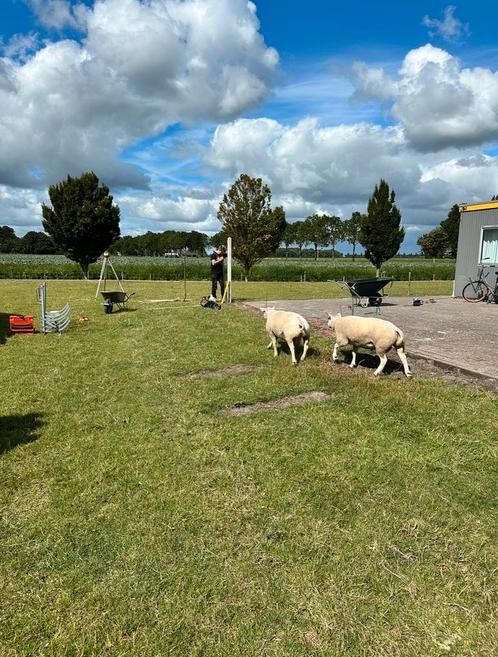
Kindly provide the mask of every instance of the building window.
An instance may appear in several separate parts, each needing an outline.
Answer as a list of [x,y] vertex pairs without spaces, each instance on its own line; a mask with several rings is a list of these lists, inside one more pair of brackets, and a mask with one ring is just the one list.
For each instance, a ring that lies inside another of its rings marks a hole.
[[498,228],[483,228],[482,235],[481,258],[481,264],[490,265],[494,265],[498,264]]

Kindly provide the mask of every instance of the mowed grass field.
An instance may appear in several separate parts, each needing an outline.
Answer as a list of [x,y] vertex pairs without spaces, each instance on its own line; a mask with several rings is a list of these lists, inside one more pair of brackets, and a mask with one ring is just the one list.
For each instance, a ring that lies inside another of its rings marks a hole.
[[[330,340],[313,336],[308,360],[292,369],[288,353],[273,359],[261,318],[234,306],[217,312],[182,303],[138,303],[181,295],[179,284],[143,283],[128,286],[138,292],[131,311],[104,316],[92,282],[48,282],[48,299],[51,309],[70,301],[74,322],[64,335],[7,336],[4,328],[9,312],[38,312],[32,281],[1,281],[0,399],[0,656],[5,657],[188,657],[316,656],[331,657],[493,657],[498,643],[497,440],[497,397],[491,393],[417,378],[407,380],[393,373],[374,380],[372,371],[330,364]],[[318,390],[331,395],[329,401],[243,416],[225,416],[223,408]],[[235,293],[246,298],[303,298],[304,290],[323,297],[326,284],[246,285]],[[259,369],[239,377],[188,379],[183,375],[203,369],[219,369],[236,364],[258,365]],[[207,284],[189,284],[190,295],[197,303]],[[78,316],[88,316],[90,321],[79,325]]]

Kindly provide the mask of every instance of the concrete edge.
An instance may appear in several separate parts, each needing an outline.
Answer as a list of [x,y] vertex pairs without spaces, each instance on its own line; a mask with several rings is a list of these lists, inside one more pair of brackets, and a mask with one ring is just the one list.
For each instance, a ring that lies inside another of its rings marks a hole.
[[407,356],[416,360],[422,360],[440,369],[462,374],[468,377],[492,383],[496,386],[498,386],[498,378],[467,368],[430,356],[407,350]]

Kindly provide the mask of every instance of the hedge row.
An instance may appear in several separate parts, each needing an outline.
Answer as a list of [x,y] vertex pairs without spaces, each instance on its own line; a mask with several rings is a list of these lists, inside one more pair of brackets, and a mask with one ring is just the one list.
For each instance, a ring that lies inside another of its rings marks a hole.
[[[283,265],[277,262],[263,262],[253,268],[250,280],[257,281],[300,281],[304,280],[313,282],[371,277],[376,275],[373,267],[353,263],[314,267],[310,263],[288,262]],[[0,278],[7,279],[79,279],[83,278],[81,269],[73,263],[53,264],[0,263]],[[410,271],[412,280],[453,280],[455,268],[454,262],[435,262],[421,260],[420,263],[404,263],[397,261],[386,264],[382,271],[383,275],[390,276],[398,280],[408,280]],[[115,264],[117,275],[125,280],[183,280],[183,262],[175,262],[167,264]],[[210,278],[209,264],[200,260],[192,260],[187,263],[187,279],[192,280],[205,280]],[[91,265],[89,278],[98,279],[100,272],[100,265]],[[234,262],[233,277],[238,280],[242,278],[242,269]]]

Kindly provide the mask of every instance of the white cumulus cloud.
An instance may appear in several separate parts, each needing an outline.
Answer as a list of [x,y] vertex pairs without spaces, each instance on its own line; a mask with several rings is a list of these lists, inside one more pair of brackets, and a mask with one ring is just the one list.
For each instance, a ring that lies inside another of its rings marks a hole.
[[401,127],[385,127],[363,124],[321,127],[316,120],[306,119],[288,127],[270,118],[255,119],[240,119],[217,128],[205,157],[208,163],[234,178],[242,171],[254,176],[260,176],[270,184],[273,194],[273,204],[283,204],[291,219],[303,218],[315,212],[326,212],[346,217],[354,210],[365,211],[368,198],[382,176],[396,192],[405,226],[420,230],[420,226],[431,226],[443,219],[452,205],[457,202],[483,200],[498,192],[498,158],[452,149],[439,153],[421,153],[412,147]]
[[445,8],[443,20],[435,19],[425,15],[421,23],[430,29],[429,33],[431,37],[440,36],[445,40],[451,42],[457,41],[463,36],[469,34],[469,28],[468,24],[464,24],[455,16],[456,6],[450,5]]
[[0,225],[8,225],[12,227],[19,236],[29,230],[41,230],[41,203],[46,201],[45,195],[40,192],[33,190],[22,190],[10,188],[4,185],[0,185]]
[[355,65],[356,98],[377,98],[383,101],[391,99],[393,116],[403,128],[409,141],[418,149],[429,152],[454,147],[476,146],[498,140],[498,72],[484,67],[463,68],[459,60],[444,50],[428,44],[407,53],[399,72],[399,79],[393,80],[381,70],[363,65]]
[[343,125],[332,127],[321,127],[315,119],[305,119],[292,126],[285,126],[271,119],[241,119],[217,128],[206,158],[213,166],[221,168],[235,176],[241,171],[246,171],[266,178],[276,193],[283,194],[298,193],[315,202],[334,199],[339,203],[357,199],[359,189],[363,188],[365,195],[371,191],[381,175],[388,178],[400,191],[410,187],[413,180],[420,176],[420,169],[415,158],[409,156],[406,142],[402,131],[396,127],[383,128],[367,124]]
[[25,0],[26,4],[31,8],[40,24],[47,28],[58,29],[70,28],[80,30],[84,28],[87,9],[83,2],[73,5],[67,0]]
[[126,221],[129,225],[133,220],[137,221],[149,230],[158,231],[174,229],[179,230],[193,230],[213,232],[220,229],[219,223],[216,218],[219,201],[212,191],[209,198],[198,198],[206,194],[196,194],[196,190],[190,190],[186,189],[183,195],[173,196],[166,193],[149,195],[139,194],[118,196],[117,201],[121,208],[126,219],[123,232],[126,232]]
[[[147,182],[143,172],[118,160],[122,149],[144,138],[158,134],[172,123],[204,121],[223,122],[258,104],[267,93],[278,59],[276,51],[266,46],[260,32],[254,5],[243,0],[96,0],[92,9],[85,10],[83,41],[65,39],[46,43],[24,61],[5,55],[0,61],[0,183],[22,187],[42,186],[71,174],[92,169],[110,185],[145,187]],[[53,26],[66,24],[76,10],[65,2],[32,0],[32,5],[43,9],[45,22],[53,15]]]

